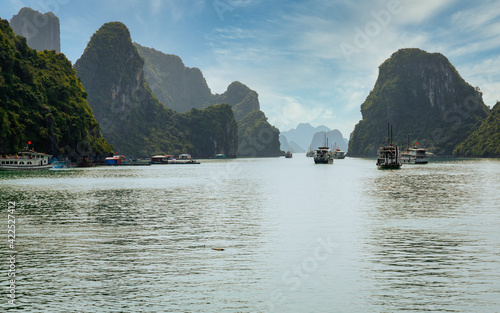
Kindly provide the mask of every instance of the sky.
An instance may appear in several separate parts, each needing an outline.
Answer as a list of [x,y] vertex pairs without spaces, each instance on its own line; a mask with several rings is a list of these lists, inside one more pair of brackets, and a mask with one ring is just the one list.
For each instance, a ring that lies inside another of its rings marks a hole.
[[23,7],[30,7],[43,13],[52,12],[58,16],[61,26],[61,50],[73,64],[81,55],[92,35],[106,22],[120,21],[129,28],[133,41],[166,53],[178,55],[187,67],[195,67],[201,70],[212,93],[223,93],[231,82],[240,81],[258,93],[260,104],[270,123],[285,132],[301,123],[309,123],[314,126],[324,125],[340,131],[347,138],[361,118],[360,107],[373,87],[377,78],[379,65],[400,48],[418,48],[430,52],[438,52],[446,56],[468,83],[481,89],[485,104],[491,107],[500,99],[500,1],[492,0],[477,1],[459,0],[301,0],[92,0],[1,0],[0,17],[9,20]]

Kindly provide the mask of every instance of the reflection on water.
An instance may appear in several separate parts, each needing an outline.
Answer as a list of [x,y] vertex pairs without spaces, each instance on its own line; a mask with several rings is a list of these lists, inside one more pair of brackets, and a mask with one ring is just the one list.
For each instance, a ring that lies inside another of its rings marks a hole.
[[[497,163],[486,162],[478,166],[476,162],[431,163],[425,167],[407,167],[405,175],[399,175],[395,172],[382,173],[366,183],[366,200],[372,205],[366,210],[370,217],[367,226],[370,230],[365,242],[365,254],[367,258],[364,274],[374,281],[369,300],[380,311],[432,311],[441,312],[488,311],[492,308],[499,309],[500,284],[490,277],[498,278],[499,270],[498,263],[492,265],[491,258],[499,244],[496,230],[499,225],[498,210],[499,196],[492,193],[491,182],[498,186],[500,172]],[[495,237],[495,245],[489,245],[491,237]],[[487,221],[488,217],[494,217],[493,221]]]
[[[0,173],[1,221],[7,220],[6,201],[17,201],[17,293],[19,306],[8,310],[23,312],[323,312],[500,312],[500,266],[499,209],[500,162],[493,160],[448,160],[420,166],[405,166],[399,171],[378,171],[373,160],[348,158],[327,166],[314,165],[311,159],[295,155],[293,159],[207,160],[200,165],[96,168],[62,171]],[[3,243],[0,258],[6,261],[8,254]]]

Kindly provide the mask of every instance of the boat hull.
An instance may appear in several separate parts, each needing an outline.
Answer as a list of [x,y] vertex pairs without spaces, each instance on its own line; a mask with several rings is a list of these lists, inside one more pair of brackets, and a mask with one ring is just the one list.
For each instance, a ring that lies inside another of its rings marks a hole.
[[26,166],[0,166],[0,171],[17,171],[36,170],[47,170],[52,168],[53,166],[53,164],[48,164],[44,165]]
[[333,164],[333,158],[326,158],[328,159],[322,158],[314,158],[315,165],[316,164]]

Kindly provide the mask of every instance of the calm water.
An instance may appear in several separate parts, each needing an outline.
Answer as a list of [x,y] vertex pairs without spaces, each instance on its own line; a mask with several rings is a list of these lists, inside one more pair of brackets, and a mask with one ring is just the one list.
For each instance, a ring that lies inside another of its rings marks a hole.
[[[2,308],[26,312],[410,312],[500,312],[500,160],[454,160],[438,161],[421,166],[405,165],[401,170],[389,171],[377,170],[373,159],[354,159],[336,160],[334,165],[314,165],[311,158],[296,154],[291,158],[205,160],[199,165],[97,168],[23,173],[0,173],[0,224],[4,228],[1,246]],[[8,279],[6,270],[10,253],[7,248],[7,201],[16,201],[17,252],[16,308],[7,305]]]

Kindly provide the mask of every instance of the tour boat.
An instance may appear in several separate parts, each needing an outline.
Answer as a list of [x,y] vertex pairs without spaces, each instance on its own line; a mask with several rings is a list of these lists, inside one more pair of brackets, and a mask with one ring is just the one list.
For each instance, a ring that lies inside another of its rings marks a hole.
[[398,169],[402,166],[401,160],[400,151],[398,146],[388,145],[390,146],[382,146],[378,148],[377,155],[377,160],[376,165],[381,169]]
[[402,163],[411,164],[426,164],[428,163],[428,159],[426,151],[426,149],[420,148],[419,149],[418,144],[416,141],[412,147],[410,147],[410,135],[408,135],[408,144],[407,149],[401,152],[401,159]]
[[18,152],[18,154],[13,156],[2,156],[0,160],[0,170],[6,171],[21,170],[41,170],[48,169],[52,168],[53,164],[48,162],[52,155],[38,152],[31,150],[26,149],[26,150]]
[[401,159],[402,163],[409,164],[427,164],[428,162],[427,154],[426,153],[426,149],[422,148],[419,148],[416,146],[413,147],[408,149],[401,152]]
[[401,160],[401,156],[399,147],[391,144],[392,140],[392,125],[389,133],[389,124],[388,126],[388,146],[383,145],[378,149],[377,154],[377,160],[376,164],[379,169],[398,169],[402,166]]
[[345,152],[340,150],[338,146],[335,151],[333,155],[334,159],[344,159],[345,157]]
[[314,160],[315,164],[333,164],[333,156],[327,146],[322,146],[324,147],[318,147],[314,156]]

